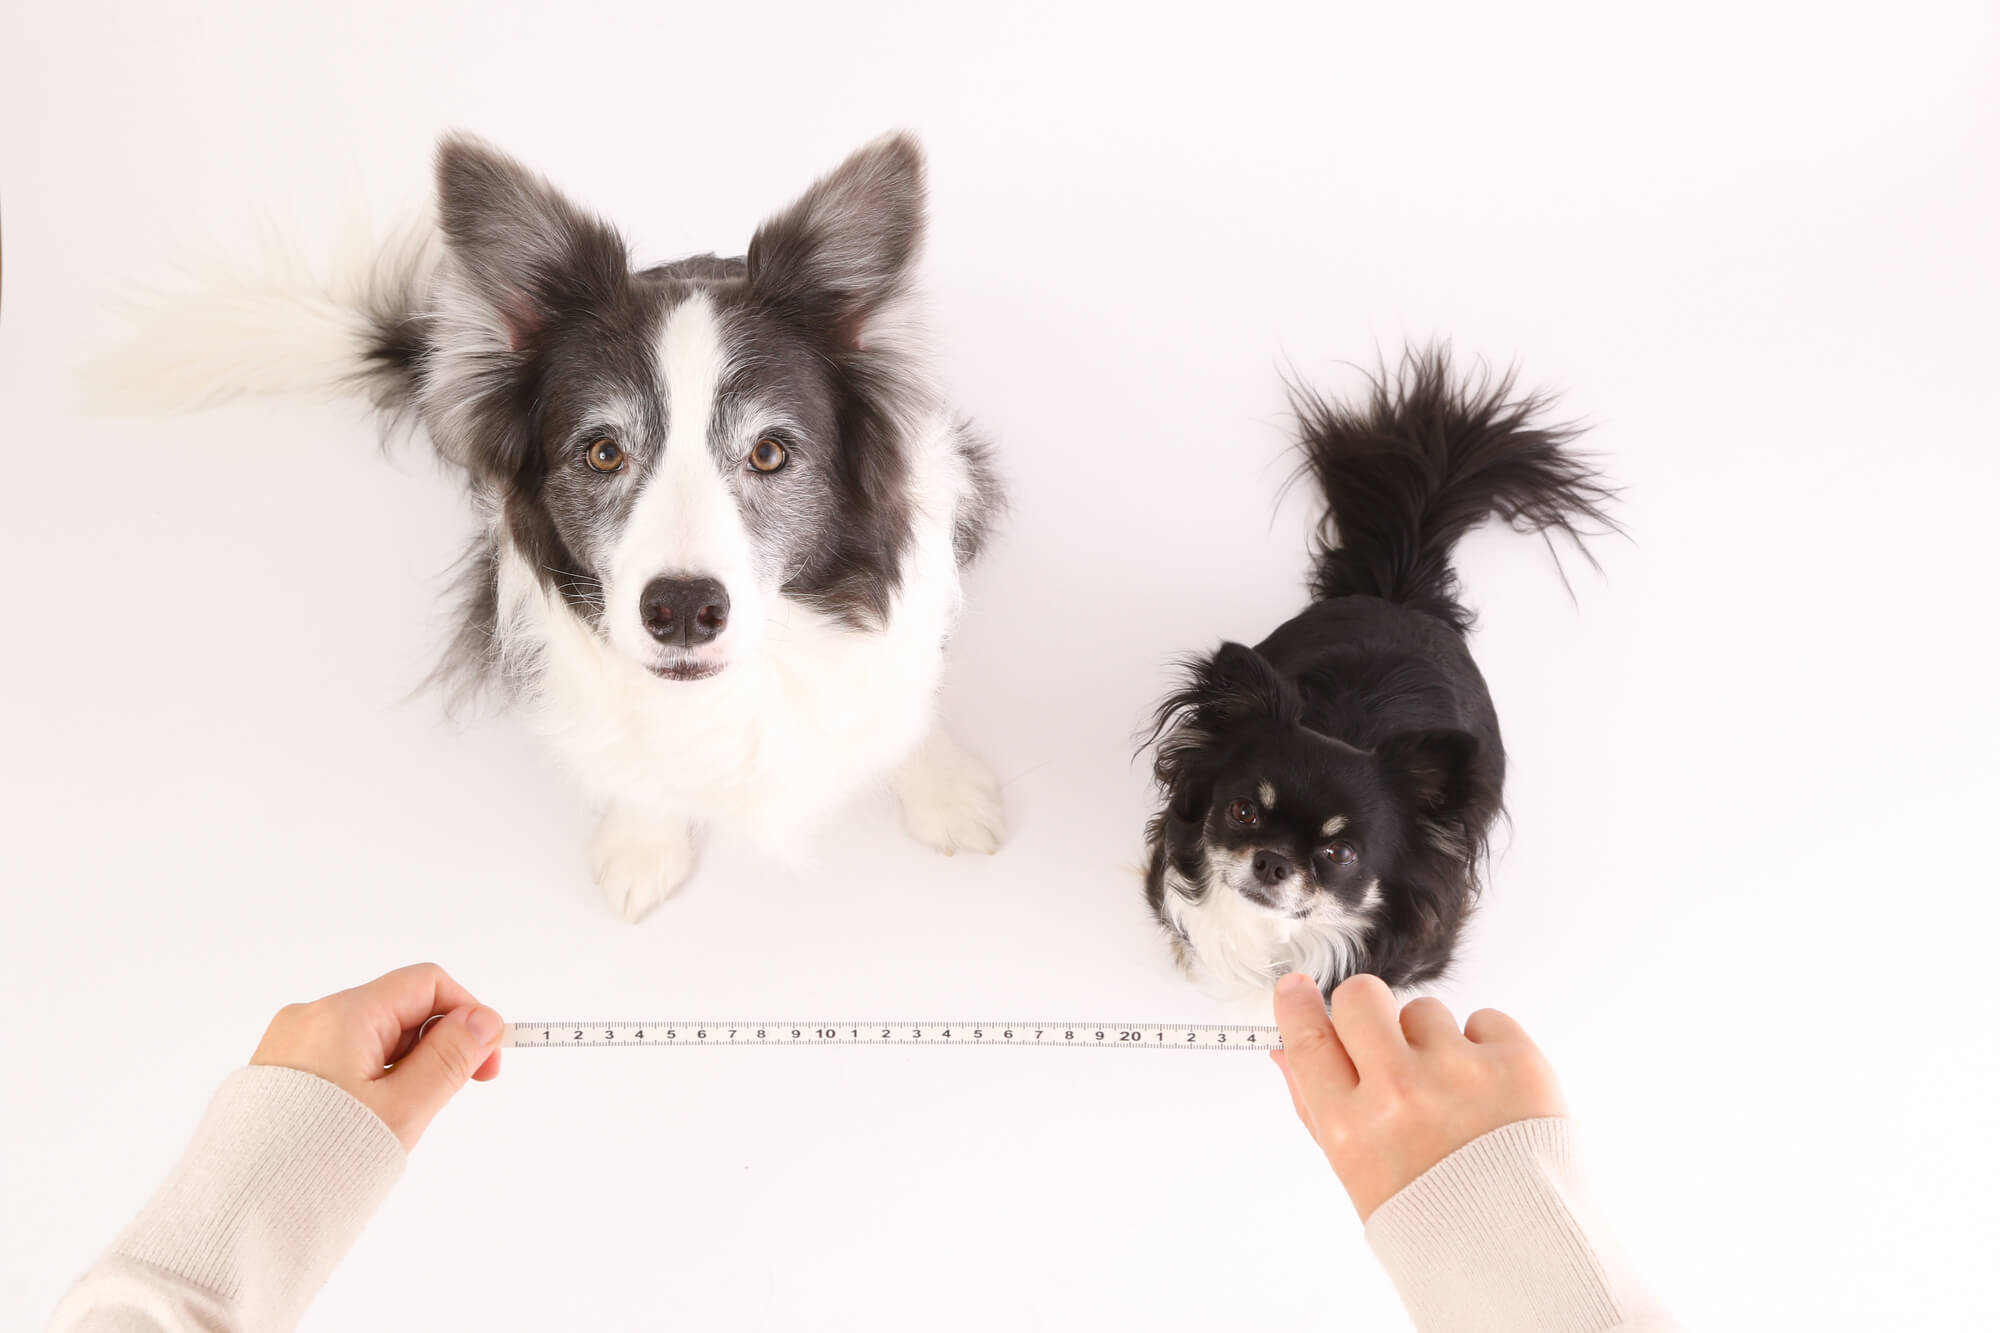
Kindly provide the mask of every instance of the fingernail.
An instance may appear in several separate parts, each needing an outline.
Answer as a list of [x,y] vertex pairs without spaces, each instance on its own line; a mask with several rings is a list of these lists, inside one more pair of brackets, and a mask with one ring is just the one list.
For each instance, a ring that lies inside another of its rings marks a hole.
[[1301,972],[1292,972],[1280,979],[1277,989],[1279,993],[1302,998],[1308,992],[1317,993],[1317,987],[1310,977]]
[[475,1039],[483,1045],[491,1045],[500,1037],[503,1027],[503,1020],[497,1012],[487,1007],[481,1006],[475,1008],[468,1016],[467,1021],[468,1027]]

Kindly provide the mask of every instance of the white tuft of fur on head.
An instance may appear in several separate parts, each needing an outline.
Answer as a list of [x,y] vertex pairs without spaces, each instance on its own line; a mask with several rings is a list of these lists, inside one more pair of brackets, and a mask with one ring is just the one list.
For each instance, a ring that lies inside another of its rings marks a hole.
[[711,448],[719,394],[730,373],[730,352],[709,296],[697,293],[670,311],[659,336],[658,357],[669,409],[669,428],[660,464],[633,504],[611,552],[605,586],[608,638],[635,661],[652,662],[661,650],[642,625],[639,613],[642,589],[660,576],[709,577],[721,583],[732,601],[728,627],[714,644],[696,649],[692,656],[720,664],[751,650],[764,627],[767,601],[777,595],[780,570],[759,571],[738,501]]

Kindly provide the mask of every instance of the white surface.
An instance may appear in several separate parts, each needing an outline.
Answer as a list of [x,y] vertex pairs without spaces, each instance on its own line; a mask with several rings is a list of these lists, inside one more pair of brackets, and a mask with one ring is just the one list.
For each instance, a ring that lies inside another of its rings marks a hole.
[[[1994,375],[2000,270],[1995,17],[1989,5],[1565,7],[1040,8],[389,5],[17,5],[0,46],[6,263],[0,373],[9,496],[0,552],[11,577],[0,678],[6,912],[0,978],[8,1035],[0,1324],[30,1328],[144,1197],[273,1008],[429,956],[507,1013],[1223,1016],[1176,977],[1144,916],[1134,869],[1148,793],[1129,741],[1178,652],[1265,632],[1299,605],[1307,508],[1285,479],[1279,367],[1345,384],[1339,363],[1433,332],[1563,390],[1629,495],[1602,580],[1572,561],[1573,604],[1539,544],[1488,529],[1461,556],[1511,753],[1514,826],[1449,998],[1520,1014],[1561,1068],[1627,1243],[1691,1327],[1966,1327],[1995,1319],[1992,976]],[[998,438],[1017,510],[975,582],[946,702],[963,736],[1003,772],[1018,833],[998,859],[937,859],[901,836],[886,797],[829,835],[810,875],[719,849],[686,893],[636,930],[611,919],[583,872],[586,818],[505,720],[450,727],[415,685],[444,626],[435,593],[468,525],[451,485],[414,451],[385,464],[356,409],[303,402],[248,405],[161,426],[87,420],[67,390],[109,284],[145,273],[177,238],[236,245],[260,205],[331,220],[357,186],[385,213],[418,189],[433,136],[456,126],[490,135],[623,225],[649,260],[731,247],[846,150],[892,124],[918,129],[933,153],[935,318],[961,400]],[[681,1327],[1172,1329],[1395,1326],[1394,1301],[1263,1057],[849,1049],[518,1053],[437,1125],[396,1197],[308,1317],[314,1329]]]

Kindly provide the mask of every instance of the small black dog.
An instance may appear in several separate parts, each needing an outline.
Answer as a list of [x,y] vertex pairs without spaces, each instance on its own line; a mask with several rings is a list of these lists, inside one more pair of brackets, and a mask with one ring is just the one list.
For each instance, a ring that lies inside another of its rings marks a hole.
[[1295,389],[1304,464],[1326,496],[1310,606],[1253,649],[1234,643],[1190,664],[1188,683],[1157,710],[1155,773],[1167,806],[1149,822],[1148,900],[1190,974],[1208,986],[1265,987],[1288,969],[1310,972],[1328,994],[1344,977],[1366,971],[1402,987],[1442,974],[1477,895],[1489,828],[1502,809],[1504,752],[1488,689],[1464,642],[1475,617],[1460,601],[1450,553],[1463,535],[1496,512],[1522,531],[1562,531],[1581,546],[1583,519],[1616,530],[1603,511],[1612,494],[1587,464],[1565,450],[1575,431],[1538,424],[1546,399],[1514,396],[1512,377],[1459,382],[1442,350],[1406,353],[1399,375],[1381,375],[1364,407],[1341,406]]

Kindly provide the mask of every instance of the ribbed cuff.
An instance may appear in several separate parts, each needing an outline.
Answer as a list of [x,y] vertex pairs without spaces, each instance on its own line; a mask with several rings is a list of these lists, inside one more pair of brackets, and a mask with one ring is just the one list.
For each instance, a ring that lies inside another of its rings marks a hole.
[[1617,1328],[1636,1311],[1623,1263],[1589,1208],[1572,1167],[1567,1121],[1559,1117],[1520,1121],[1484,1135],[1452,1153],[1377,1209],[1365,1226],[1368,1241],[1399,1290],[1416,1327],[1424,1333],[1590,1333]]
[[113,1248],[113,1256],[160,1269],[209,1294],[236,1312],[242,1328],[290,1329],[403,1172],[407,1156],[394,1134],[373,1112],[345,1091],[314,1075],[286,1068],[254,1065],[234,1073],[220,1088],[187,1151],[165,1184]]

